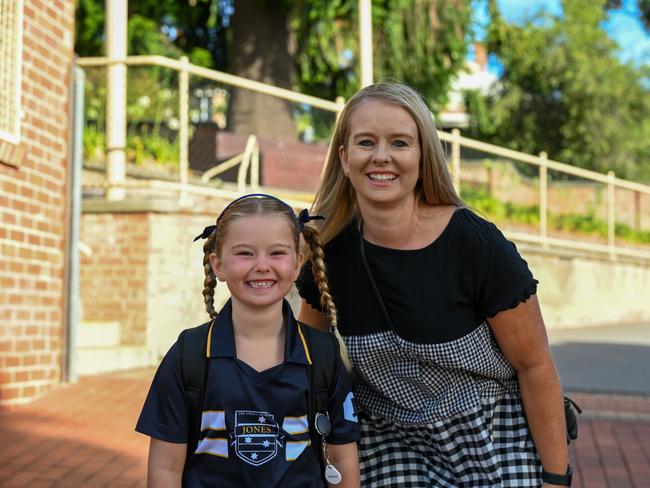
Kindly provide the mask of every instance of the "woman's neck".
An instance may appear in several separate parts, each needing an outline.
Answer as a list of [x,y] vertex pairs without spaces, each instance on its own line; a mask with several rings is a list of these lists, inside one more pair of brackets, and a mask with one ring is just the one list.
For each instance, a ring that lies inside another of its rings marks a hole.
[[414,199],[393,207],[382,208],[365,206],[360,202],[359,207],[363,222],[363,235],[366,240],[374,244],[384,247],[406,250],[411,249],[420,249],[432,243],[445,229],[456,207],[450,205],[434,206],[419,203]]
[[416,199],[406,201],[394,206],[381,207],[366,205],[359,201],[359,208],[363,222],[363,231],[365,239],[375,244],[387,247],[398,248],[408,247],[419,225],[419,220]]

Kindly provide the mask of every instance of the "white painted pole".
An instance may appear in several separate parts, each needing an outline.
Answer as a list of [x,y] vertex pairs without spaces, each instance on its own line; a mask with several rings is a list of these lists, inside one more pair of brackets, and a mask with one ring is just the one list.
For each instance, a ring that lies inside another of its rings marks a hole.
[[460,174],[461,168],[460,164],[461,160],[460,131],[459,129],[455,128],[452,131],[452,147],[451,170],[451,174],[453,185],[456,191],[459,196],[461,195],[460,182]]
[[616,206],[616,198],[615,172],[610,170],[607,174],[608,181],[607,188],[608,223],[608,243],[610,250],[610,256],[615,258],[615,230],[616,214],[615,210]]
[[127,55],[127,8],[128,0],[105,0],[106,14],[106,36],[107,56],[109,60],[107,71],[106,118],[106,135],[107,157],[106,175],[108,182],[108,188],[106,196],[107,200],[122,200],[125,196],[124,184],[126,169],[126,158],[125,154],[126,138],[126,65],[122,63],[109,62],[117,59],[125,59]]
[[540,228],[540,236],[545,247],[547,246],[548,228],[548,169],[547,164],[548,156],[546,152],[542,151],[539,155],[540,159],[539,172],[539,178],[540,204],[539,208]]
[[188,199],[187,192],[189,165],[189,75],[187,66],[189,62],[188,57],[182,56],[180,60],[182,64],[182,68],[179,73],[179,83],[178,87],[179,93],[179,131],[178,135],[179,139],[180,155],[179,153],[181,192],[179,200],[179,205],[183,207],[191,204]]
[[358,0],[359,18],[359,23],[360,41],[359,39],[360,54],[361,87],[367,86],[373,83],[373,57],[372,34],[372,7],[371,0]]

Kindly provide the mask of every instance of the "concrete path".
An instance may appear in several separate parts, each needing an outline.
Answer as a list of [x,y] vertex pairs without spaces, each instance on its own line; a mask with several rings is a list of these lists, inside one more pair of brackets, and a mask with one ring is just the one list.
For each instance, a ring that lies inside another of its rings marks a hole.
[[650,395],[650,324],[621,325],[549,331],[549,336],[555,361],[565,388],[573,391],[618,393]]
[[[148,438],[134,432],[133,428],[153,374],[152,368],[83,378],[76,384],[63,386],[29,405],[0,409],[0,484],[3,488],[90,487],[144,487],[146,483],[146,463]],[[570,447],[572,463],[576,473],[574,486],[582,488],[633,488],[650,487],[650,391],[647,380],[650,345],[649,326],[609,331],[604,329],[551,333],[554,354],[565,386],[585,411],[580,420],[580,436]],[[609,391],[636,393],[632,395],[613,394]]]

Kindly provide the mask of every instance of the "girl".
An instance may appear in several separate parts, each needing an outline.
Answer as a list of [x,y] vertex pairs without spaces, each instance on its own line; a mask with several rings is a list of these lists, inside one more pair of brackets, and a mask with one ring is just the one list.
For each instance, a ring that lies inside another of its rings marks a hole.
[[[211,318],[205,353],[209,360],[201,410],[201,435],[196,449],[186,455],[189,433],[188,404],[178,364],[179,343],[174,344],[163,360],[155,376],[136,428],[140,432],[151,436],[148,467],[148,487],[249,487],[324,487],[319,448],[310,443],[309,406],[309,370],[311,362],[305,327],[297,323],[285,298],[298,275],[300,267],[299,240],[301,233],[309,245],[311,260],[320,284],[322,302],[336,325],[336,310],[329,294],[318,233],[306,223],[313,219],[305,210],[297,217],[287,204],[269,195],[253,194],[241,197],[226,207],[213,226],[207,227],[199,237],[207,238],[204,248],[205,288],[203,293],[207,311]],[[333,384],[326,395],[330,431],[323,452],[329,481],[337,481],[337,469],[342,480],[338,486],[359,487],[359,479],[356,442],[359,432],[345,369],[337,366]],[[218,314],[214,311],[214,290],[217,279],[228,286],[232,297]]]
[[[550,352],[536,294],[537,283],[513,244],[507,241],[498,229],[466,208],[453,188],[431,114],[419,94],[402,84],[377,84],[365,87],[348,101],[338,120],[324,172],[313,208],[329,217],[321,228],[329,277],[339,313],[340,329],[345,338],[355,372],[353,384],[362,428],[360,448],[361,479],[364,486],[443,487],[536,487],[571,484],[561,387]],[[297,284],[304,301],[299,318],[315,326],[326,324],[311,271],[307,267]]]

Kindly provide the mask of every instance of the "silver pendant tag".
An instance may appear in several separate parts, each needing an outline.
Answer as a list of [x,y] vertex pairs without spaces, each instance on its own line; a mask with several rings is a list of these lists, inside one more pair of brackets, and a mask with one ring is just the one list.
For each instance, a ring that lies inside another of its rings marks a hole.
[[325,468],[325,478],[328,483],[335,485],[340,483],[342,479],[340,472],[332,465],[328,463]]

